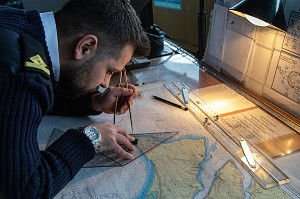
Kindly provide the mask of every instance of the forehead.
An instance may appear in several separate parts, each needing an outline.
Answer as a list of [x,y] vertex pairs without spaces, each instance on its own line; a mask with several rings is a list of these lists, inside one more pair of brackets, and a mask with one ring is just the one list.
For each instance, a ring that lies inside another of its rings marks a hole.
[[110,69],[113,69],[117,71],[121,71],[130,60],[134,52],[134,50],[132,46],[131,45],[127,45],[121,50],[120,55],[118,58],[113,58],[109,60],[107,64]]

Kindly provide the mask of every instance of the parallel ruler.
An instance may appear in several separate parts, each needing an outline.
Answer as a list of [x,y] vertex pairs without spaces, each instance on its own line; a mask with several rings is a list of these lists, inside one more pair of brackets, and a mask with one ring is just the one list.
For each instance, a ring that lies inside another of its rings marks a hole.
[[244,154],[240,144],[241,135],[236,132],[230,132],[225,128],[218,122],[219,118],[218,114],[210,107],[206,104],[196,95],[189,89],[189,96],[190,100],[189,103],[185,103],[182,92],[184,88],[188,89],[184,83],[180,82],[172,82],[164,84],[168,91],[183,104],[187,106],[190,112],[200,124],[201,123],[211,134],[251,175],[266,189],[282,184],[291,182],[288,176],[282,171],[273,163],[272,159],[267,156],[261,152],[258,148],[249,142],[248,143],[249,148],[252,153],[255,162],[256,168],[251,168]]

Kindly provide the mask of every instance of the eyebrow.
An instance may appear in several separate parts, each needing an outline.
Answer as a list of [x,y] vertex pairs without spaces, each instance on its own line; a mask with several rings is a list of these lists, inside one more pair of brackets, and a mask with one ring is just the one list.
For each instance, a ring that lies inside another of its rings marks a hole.
[[111,71],[113,73],[119,72],[121,71],[117,70],[113,67],[112,66],[111,64],[107,64],[107,70]]

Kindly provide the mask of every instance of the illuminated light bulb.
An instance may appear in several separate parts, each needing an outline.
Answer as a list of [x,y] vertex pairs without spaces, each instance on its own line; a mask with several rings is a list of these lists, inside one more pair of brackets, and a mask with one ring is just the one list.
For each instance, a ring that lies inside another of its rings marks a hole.
[[266,27],[270,25],[270,24],[264,21],[259,19],[246,14],[245,15],[246,19],[251,22],[251,23],[255,25],[260,26]]

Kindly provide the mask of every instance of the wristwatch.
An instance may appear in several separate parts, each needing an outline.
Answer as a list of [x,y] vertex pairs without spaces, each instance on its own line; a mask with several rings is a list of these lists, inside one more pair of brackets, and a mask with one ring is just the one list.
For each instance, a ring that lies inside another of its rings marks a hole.
[[95,150],[96,153],[100,151],[101,143],[101,134],[99,130],[95,127],[91,126],[85,126],[83,127],[79,127],[79,130],[83,131],[83,133],[87,135],[87,136],[91,141],[94,146]]

